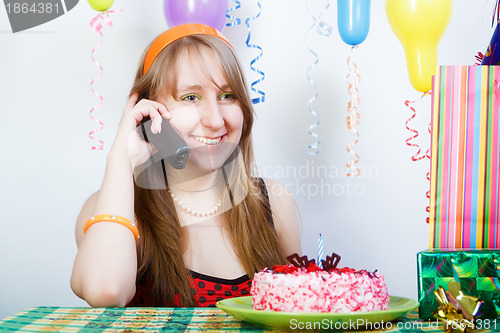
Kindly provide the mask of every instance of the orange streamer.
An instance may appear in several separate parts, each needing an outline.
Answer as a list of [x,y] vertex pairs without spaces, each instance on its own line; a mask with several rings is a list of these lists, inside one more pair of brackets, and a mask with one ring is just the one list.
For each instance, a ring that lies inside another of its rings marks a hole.
[[354,145],[358,143],[360,136],[356,128],[359,123],[360,116],[359,112],[357,112],[360,101],[359,92],[357,86],[360,82],[361,78],[357,70],[357,66],[353,59],[353,55],[359,45],[354,45],[348,57],[347,62],[349,73],[346,78],[348,86],[348,93],[351,97],[351,99],[348,103],[347,109],[348,115],[346,119],[348,129],[352,131],[356,137],[354,140],[346,145],[346,151],[353,156],[354,160],[347,162],[346,165],[352,171],[347,173],[347,177],[352,177],[359,176],[361,172],[357,165],[359,162],[359,155],[351,149]]

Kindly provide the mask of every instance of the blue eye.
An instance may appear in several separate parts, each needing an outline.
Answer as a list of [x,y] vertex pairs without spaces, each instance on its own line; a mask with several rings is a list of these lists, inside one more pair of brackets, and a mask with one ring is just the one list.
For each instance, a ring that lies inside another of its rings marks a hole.
[[201,97],[199,95],[190,93],[191,94],[182,95],[184,96],[180,97],[180,100],[191,102],[194,102],[201,101]]

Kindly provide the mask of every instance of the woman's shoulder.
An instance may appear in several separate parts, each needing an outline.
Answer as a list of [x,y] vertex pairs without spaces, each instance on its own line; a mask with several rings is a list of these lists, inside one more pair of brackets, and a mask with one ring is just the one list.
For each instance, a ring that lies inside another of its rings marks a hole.
[[269,199],[270,205],[273,211],[273,215],[277,215],[278,219],[282,214],[290,214],[296,217],[297,211],[295,201],[291,193],[287,190],[286,186],[272,179],[268,178],[261,178],[263,183],[265,187],[266,193]]
[[279,182],[269,178],[260,178],[263,183],[264,184],[265,184],[266,189],[269,196],[278,197],[288,197],[293,199],[291,195],[287,189],[285,185],[284,185]]
[[270,178],[255,177],[252,179],[255,186],[259,188],[261,192],[271,204],[275,203],[273,204],[280,206],[284,205],[288,206],[293,204],[295,207],[295,202],[292,196],[284,185]]
[[294,253],[301,253],[299,219],[298,209],[292,194],[288,191],[287,186],[268,178],[264,178],[263,181],[266,187],[275,227],[282,248],[285,255],[288,255]]

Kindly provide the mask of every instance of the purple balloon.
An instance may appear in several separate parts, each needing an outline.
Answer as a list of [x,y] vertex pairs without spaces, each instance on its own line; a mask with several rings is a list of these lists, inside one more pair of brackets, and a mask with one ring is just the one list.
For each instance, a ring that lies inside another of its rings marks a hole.
[[179,25],[189,23],[201,23],[212,27],[220,31],[225,26],[226,18],[225,14],[228,7],[228,0],[164,0],[164,17],[169,28]]

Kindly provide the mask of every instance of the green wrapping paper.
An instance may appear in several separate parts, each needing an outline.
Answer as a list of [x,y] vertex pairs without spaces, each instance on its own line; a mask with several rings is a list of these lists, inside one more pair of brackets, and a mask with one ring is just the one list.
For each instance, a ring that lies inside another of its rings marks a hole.
[[454,281],[460,282],[460,288],[465,295],[479,297],[484,303],[479,310],[481,314],[476,318],[493,319],[500,316],[500,250],[479,249],[475,250],[431,249],[417,253],[418,297],[420,303],[419,312],[420,319],[433,319],[432,312],[438,308],[439,304],[433,293],[441,286],[448,291],[448,283]]

